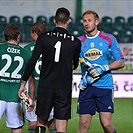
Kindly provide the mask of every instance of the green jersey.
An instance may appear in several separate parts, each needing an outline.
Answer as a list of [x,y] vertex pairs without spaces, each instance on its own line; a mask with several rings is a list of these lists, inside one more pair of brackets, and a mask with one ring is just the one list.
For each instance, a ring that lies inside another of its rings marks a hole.
[[18,91],[20,86],[21,80],[22,75],[25,69],[25,68],[30,56],[26,50],[19,46],[15,44],[14,44],[5,43],[0,45],[0,100],[6,101],[9,102],[20,102],[20,98],[18,96]]
[[[35,66],[35,68],[32,74],[34,76],[36,84],[36,90],[35,97],[37,94],[37,90],[39,81],[40,73],[41,66],[42,62],[41,55],[37,62]],[[24,47],[30,54],[31,55],[32,55],[32,51],[33,52],[36,41],[35,41],[33,42],[32,42]]]

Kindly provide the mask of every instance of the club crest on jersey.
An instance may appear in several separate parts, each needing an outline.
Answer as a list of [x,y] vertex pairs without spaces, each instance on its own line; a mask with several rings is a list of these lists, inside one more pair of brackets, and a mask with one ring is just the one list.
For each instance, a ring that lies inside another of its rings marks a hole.
[[99,58],[102,54],[102,50],[101,52],[99,49],[93,48],[95,49],[91,49],[87,51],[84,55],[84,56],[90,60],[95,60]]
[[95,47],[94,46],[94,42],[90,43],[91,48]]

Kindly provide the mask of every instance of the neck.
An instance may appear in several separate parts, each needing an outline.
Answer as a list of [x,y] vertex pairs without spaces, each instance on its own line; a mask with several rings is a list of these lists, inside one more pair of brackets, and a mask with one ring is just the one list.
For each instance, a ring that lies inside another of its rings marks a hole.
[[88,36],[91,37],[95,36],[98,32],[98,31],[95,27],[94,29],[88,32],[87,33]]
[[56,24],[56,27],[60,27],[66,29],[67,29],[68,25],[66,24]]
[[92,37],[96,35],[97,33],[92,34],[90,33],[86,34],[90,37]]
[[17,41],[13,40],[6,41],[9,43],[18,45],[16,44],[18,44]]

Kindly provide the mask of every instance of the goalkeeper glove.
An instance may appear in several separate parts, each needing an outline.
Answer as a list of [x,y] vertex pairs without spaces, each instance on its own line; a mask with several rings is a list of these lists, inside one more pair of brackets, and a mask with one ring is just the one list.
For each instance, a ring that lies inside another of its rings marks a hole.
[[103,74],[105,72],[110,70],[110,69],[109,65],[102,65],[94,64],[93,67],[88,68],[88,71],[90,75],[94,78],[99,76]]
[[32,104],[32,100],[30,96],[28,95],[26,90],[24,90],[20,95],[20,97],[24,104],[28,107],[30,107]]
[[87,85],[91,84],[99,78],[100,77],[93,78],[87,73],[86,73],[81,80],[79,86],[78,86],[80,90],[85,90],[87,87]]

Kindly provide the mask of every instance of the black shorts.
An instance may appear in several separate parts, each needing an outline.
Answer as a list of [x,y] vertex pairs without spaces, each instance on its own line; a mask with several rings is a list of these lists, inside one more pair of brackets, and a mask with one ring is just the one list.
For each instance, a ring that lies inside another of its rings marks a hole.
[[55,119],[66,120],[71,119],[71,106],[72,92],[71,90],[65,91],[67,90],[59,90],[51,88],[45,88],[39,87],[38,90],[37,98],[36,115],[40,118],[44,120],[47,120],[52,109],[53,106],[54,108],[54,117]]

